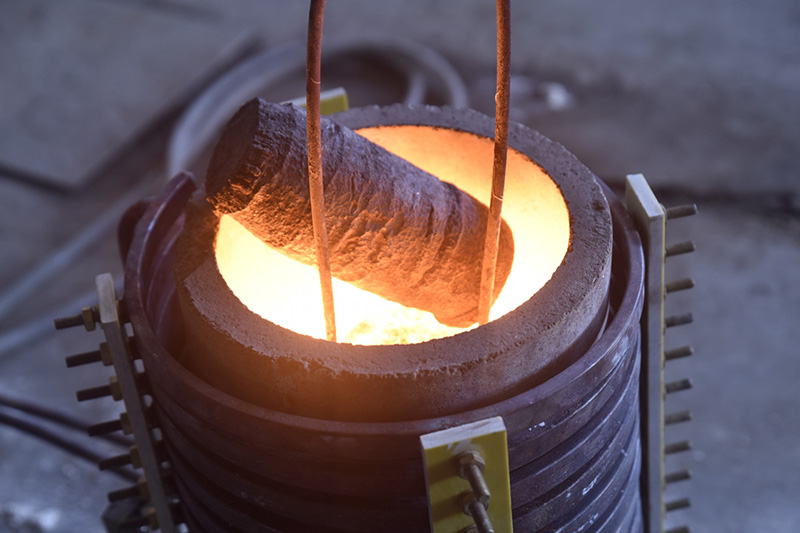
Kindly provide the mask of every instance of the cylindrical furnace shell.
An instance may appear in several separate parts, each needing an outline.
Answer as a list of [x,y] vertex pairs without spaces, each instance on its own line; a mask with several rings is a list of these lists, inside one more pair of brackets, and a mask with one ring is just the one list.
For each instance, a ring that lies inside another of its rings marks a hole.
[[[322,119],[323,171],[326,216],[332,275],[394,302],[432,312],[439,322],[449,326],[466,327],[477,321],[477,309],[488,208],[470,195],[424,171],[332,120]],[[308,264],[316,265],[308,185],[305,112],[295,106],[274,104],[256,98],[243,106],[227,124],[215,149],[206,178],[206,194],[218,213],[231,215],[259,239],[288,256]],[[500,293],[510,271],[514,250],[511,230],[504,220],[501,228],[494,297]]]
[[[175,247],[175,274],[177,298],[187,334],[184,363],[194,373],[218,389],[256,405],[295,415],[346,421],[384,422],[442,416],[490,404],[512,396],[553,376],[591,346],[605,321],[610,277],[612,242],[611,219],[608,203],[594,175],[563,147],[519,124],[511,124],[509,144],[541,168],[558,187],[569,210],[570,248],[548,282],[531,298],[511,312],[483,326],[453,336],[410,345],[362,346],[328,342],[292,332],[256,315],[233,294],[220,274],[215,255],[216,218],[209,208],[188,208],[182,233]],[[379,125],[416,125],[490,140],[494,130],[493,119],[475,111],[427,107],[394,106],[353,109],[336,118],[354,128]]]

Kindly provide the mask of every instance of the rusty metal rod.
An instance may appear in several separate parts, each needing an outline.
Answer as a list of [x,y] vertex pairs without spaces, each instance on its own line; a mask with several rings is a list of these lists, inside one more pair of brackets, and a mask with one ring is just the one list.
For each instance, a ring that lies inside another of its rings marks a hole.
[[309,187],[313,229],[317,262],[319,272],[327,340],[336,342],[336,331],[329,249],[325,213],[323,190],[320,103],[321,63],[321,45],[325,0],[310,0],[306,70],[306,121],[308,152],[308,167]]
[[479,298],[479,324],[486,324],[489,320],[489,314],[493,299],[503,197],[504,191],[508,142],[510,85],[510,0],[496,0],[497,22],[497,79],[494,156],[491,196],[482,268],[481,284]]

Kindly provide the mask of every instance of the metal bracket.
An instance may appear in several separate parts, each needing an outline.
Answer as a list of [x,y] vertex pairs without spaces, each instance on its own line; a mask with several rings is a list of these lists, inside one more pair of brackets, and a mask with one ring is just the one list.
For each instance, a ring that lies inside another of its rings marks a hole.
[[[691,347],[683,347],[664,352],[664,337],[666,328],[693,322],[692,314],[665,317],[664,304],[667,293],[694,287],[694,281],[688,278],[665,284],[665,261],[668,257],[694,251],[694,243],[687,242],[666,246],[666,224],[668,219],[695,214],[697,208],[693,205],[665,209],[658,201],[642,174],[626,176],[626,206],[636,223],[642,238],[646,265],[646,293],[642,321],[642,365],[640,385],[640,395],[642,422],[642,443],[644,460],[642,470],[642,496],[646,533],[659,533],[663,532],[666,512],[689,506],[688,498],[664,503],[665,484],[688,479],[691,474],[687,471],[666,474],[665,469],[665,455],[691,449],[689,442],[665,444],[665,425],[691,420],[689,411],[665,414],[665,395],[690,388],[692,384],[689,378],[664,384],[664,362],[693,354]],[[688,528],[684,526],[675,531],[688,532]]]
[[100,274],[96,279],[98,302],[99,321],[108,345],[130,425],[133,431],[135,443],[135,450],[146,480],[151,480],[146,484],[150,496],[151,512],[156,520],[150,520],[152,527],[157,528],[166,533],[174,533],[175,525],[162,479],[161,462],[156,452],[154,438],[146,414],[146,405],[137,385],[137,370],[128,348],[128,338],[119,316],[118,301],[116,297],[112,276],[108,274]]
[[420,439],[424,461],[432,533],[512,533],[512,523],[508,453],[505,425],[501,416],[422,435]]
[[[97,351],[67,357],[67,367],[100,362],[113,367],[116,375],[111,378],[109,384],[78,391],[77,397],[79,401],[111,396],[116,400],[123,400],[125,407],[120,419],[91,426],[89,433],[93,435],[121,430],[133,434],[135,444],[127,453],[99,461],[100,470],[129,464],[143,471],[143,477],[137,485],[109,493],[109,500],[113,502],[133,497],[148,503],[147,514],[126,517],[113,526],[119,531],[147,526],[152,530],[158,529],[166,533],[175,533],[176,525],[172,513],[172,508],[175,498],[168,494],[165,486],[161,459],[157,449],[159,442],[154,433],[152,422],[148,414],[147,402],[141,388],[144,375],[135,366],[135,355],[131,350],[131,341],[125,329],[111,274],[101,274],[96,277],[98,305],[83,311],[79,316],[56,320],[57,329],[80,325],[91,331],[99,323],[106,339]],[[107,523],[115,520],[118,512],[105,517]]]

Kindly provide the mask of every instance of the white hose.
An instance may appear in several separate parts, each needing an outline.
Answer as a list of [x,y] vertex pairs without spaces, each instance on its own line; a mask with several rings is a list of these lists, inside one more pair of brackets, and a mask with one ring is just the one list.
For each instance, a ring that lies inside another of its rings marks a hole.
[[[178,121],[171,136],[167,152],[167,178],[187,169],[216,137],[220,129],[241,105],[292,74],[303,71],[305,63],[305,46],[295,45],[273,49],[246,59],[216,81],[191,104]],[[406,76],[407,88],[403,103],[410,105],[423,103],[429,84],[443,88],[446,105],[458,108],[468,107],[467,90],[460,76],[448,61],[431,49],[412,41],[397,39],[359,39],[333,43],[323,49],[323,64],[337,56],[367,52],[380,56]]]

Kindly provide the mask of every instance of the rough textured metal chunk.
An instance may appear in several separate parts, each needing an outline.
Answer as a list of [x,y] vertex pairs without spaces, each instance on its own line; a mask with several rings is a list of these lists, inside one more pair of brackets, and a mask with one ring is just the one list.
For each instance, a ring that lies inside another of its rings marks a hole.
[[[322,119],[324,201],[333,276],[400,304],[432,312],[441,323],[464,328],[476,322],[484,241],[489,209],[470,195],[424,171],[332,120]],[[311,265],[316,265],[308,186],[305,112],[295,106],[271,104],[257,98],[244,105],[226,125],[212,158],[206,179],[207,196],[219,214],[230,214],[261,240],[290,257]],[[502,222],[494,297],[499,294],[510,271],[514,248],[509,224]]]

